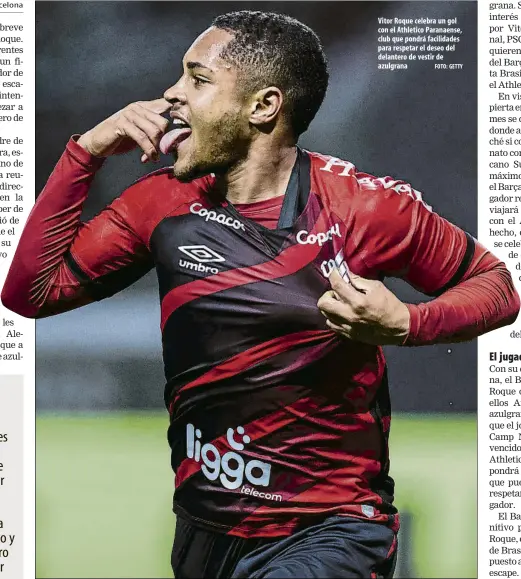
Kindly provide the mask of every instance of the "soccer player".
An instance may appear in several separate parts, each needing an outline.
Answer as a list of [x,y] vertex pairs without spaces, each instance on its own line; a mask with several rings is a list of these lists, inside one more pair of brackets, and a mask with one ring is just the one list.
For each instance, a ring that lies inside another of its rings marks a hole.
[[[2,293],[3,305],[21,315],[36,318],[57,314],[113,295],[156,267],[161,301],[161,325],[166,379],[165,402],[170,414],[169,440],[176,479],[174,510],[178,517],[171,562],[176,577],[392,577],[396,554],[399,517],[393,504],[393,482],[389,475],[388,445],[390,406],[382,344],[413,346],[470,339],[516,320],[520,302],[506,267],[468,235],[433,212],[416,189],[399,180],[360,173],[347,161],[300,149],[296,143],[319,109],[328,85],[327,63],[318,38],[307,26],[280,14],[243,11],[219,16],[184,55],[182,77],[156,101],[132,103],[81,136],[72,137],[28,219]],[[82,224],[79,217],[91,183],[106,158],[139,147],[143,163],[171,153],[174,166],[156,171],[137,181],[94,219]],[[383,277],[397,276],[437,299],[418,305],[404,304],[382,284]]]

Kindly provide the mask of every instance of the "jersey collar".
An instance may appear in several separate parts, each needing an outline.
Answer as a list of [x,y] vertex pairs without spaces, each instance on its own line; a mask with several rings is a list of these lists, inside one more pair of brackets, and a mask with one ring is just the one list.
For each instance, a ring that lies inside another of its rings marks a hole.
[[297,156],[286,190],[277,226],[277,229],[292,228],[300,214],[303,212],[308,200],[310,189],[310,171],[311,163],[309,155],[297,146]]

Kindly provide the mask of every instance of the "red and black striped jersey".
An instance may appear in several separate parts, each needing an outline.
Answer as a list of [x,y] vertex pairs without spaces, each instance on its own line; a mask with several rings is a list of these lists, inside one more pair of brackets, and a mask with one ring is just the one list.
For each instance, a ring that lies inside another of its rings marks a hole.
[[299,149],[276,229],[269,229],[241,214],[230,202],[215,200],[212,176],[181,185],[166,168],[137,181],[93,220],[80,225],[81,206],[96,170],[102,165],[71,140],[31,214],[1,297],[8,308],[36,317],[55,314],[114,294],[156,267],[161,303],[161,326],[166,383],[165,402],[170,414],[169,440],[176,479],[174,511],[193,522],[243,537],[290,535],[298,527],[332,514],[356,516],[397,527],[398,520],[393,501],[393,482],[389,475],[388,437],[391,417],[385,358],[381,348],[341,338],[328,329],[316,301],[329,288],[328,277],[334,267],[346,278],[352,272],[367,278],[401,277],[426,294],[443,296],[423,306],[410,306],[412,328],[405,344],[468,338],[513,320],[518,301],[506,268],[469,236],[433,212],[416,189],[401,181],[358,173],[352,163]]

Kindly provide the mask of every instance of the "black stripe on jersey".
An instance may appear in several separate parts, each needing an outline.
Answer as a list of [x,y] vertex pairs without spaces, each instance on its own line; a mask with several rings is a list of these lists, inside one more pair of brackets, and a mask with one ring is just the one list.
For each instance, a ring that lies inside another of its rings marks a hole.
[[[200,297],[179,307],[170,315],[163,328],[163,350],[167,380],[182,375],[187,383],[201,374],[201,359],[210,367],[240,353],[245,350],[282,336],[308,330],[327,330],[324,318],[316,306],[316,301],[327,289],[327,279],[317,273],[314,264],[308,264],[291,275],[284,276],[284,284],[274,283],[269,279],[229,288]],[[193,339],[188,341],[180,328],[188,328]],[[255,337],[251,331],[252,319],[256,322]],[[300,288],[308,289],[305,295]],[[168,279],[168,286],[173,282]],[[299,294],[299,301],[294,299]]]
[[446,291],[459,283],[465,274],[474,255],[475,249],[475,242],[473,237],[465,231],[466,240],[467,244],[465,253],[461,262],[457,270],[448,283],[432,294],[435,298],[441,295]]
[[291,228],[306,206],[310,191],[310,160],[309,155],[297,147],[297,158],[291,174],[289,182],[286,191],[277,226],[277,229]]
[[124,289],[141,278],[144,275],[150,271],[154,265],[152,261],[142,262],[136,262],[118,270],[102,275],[95,279],[91,279],[81,268],[69,251],[64,255],[64,261],[70,270],[91,297],[97,301],[111,296]]
[[389,431],[384,431],[383,418],[391,418],[391,404],[389,392],[388,377],[387,367],[386,366],[382,380],[374,400],[374,406],[370,409],[370,413],[374,418],[379,427],[381,442],[381,454],[380,458],[381,468],[380,473],[370,482],[370,488],[380,496],[387,510],[393,510],[392,504],[394,500],[394,481],[389,475],[389,469],[390,465],[388,452],[389,450],[388,442],[389,438]]
[[301,156],[299,166],[300,187],[299,192],[297,215],[295,217],[295,222],[299,215],[303,213],[306,207],[311,190],[311,160],[309,154],[299,148],[298,150]]
[[68,251],[64,256],[64,260],[67,266],[77,279],[79,281],[83,284],[91,283],[91,279],[87,275],[80,267]]

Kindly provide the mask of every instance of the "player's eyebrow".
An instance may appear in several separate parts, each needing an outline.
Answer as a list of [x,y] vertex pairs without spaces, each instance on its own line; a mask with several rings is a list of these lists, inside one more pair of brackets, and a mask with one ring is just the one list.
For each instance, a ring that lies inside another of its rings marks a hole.
[[205,69],[211,72],[215,72],[214,70],[206,66],[199,62],[195,61],[189,61],[186,63],[186,67],[188,70],[192,70],[196,68],[200,68]]

